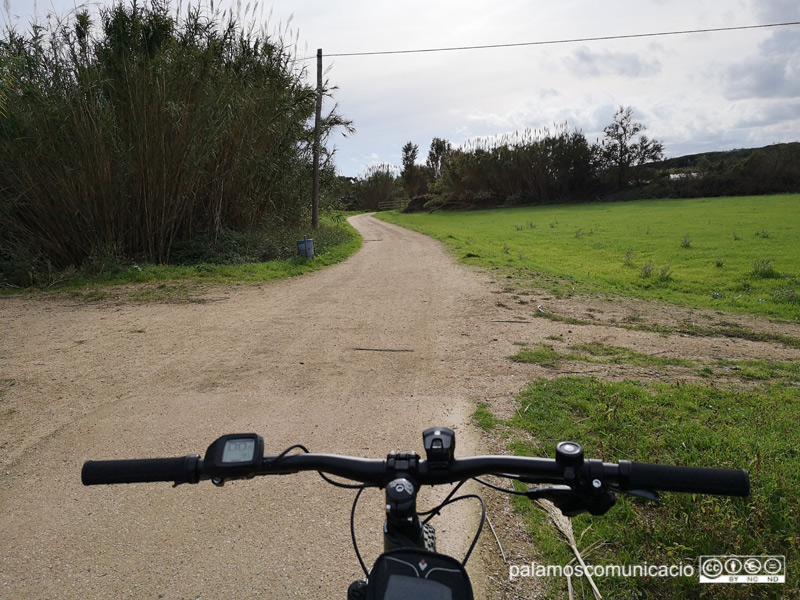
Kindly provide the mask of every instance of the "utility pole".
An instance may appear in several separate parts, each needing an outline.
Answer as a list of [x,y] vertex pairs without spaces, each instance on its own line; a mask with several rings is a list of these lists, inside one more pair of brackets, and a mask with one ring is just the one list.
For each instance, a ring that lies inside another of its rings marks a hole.
[[322,82],[322,49],[317,49],[317,92],[313,151],[313,175],[312,198],[312,228],[317,229],[319,220],[319,173],[320,151],[321,115],[323,87]]

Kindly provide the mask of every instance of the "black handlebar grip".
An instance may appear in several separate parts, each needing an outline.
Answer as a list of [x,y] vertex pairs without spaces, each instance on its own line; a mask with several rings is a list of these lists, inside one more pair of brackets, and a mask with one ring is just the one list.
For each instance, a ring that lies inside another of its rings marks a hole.
[[748,496],[750,491],[749,473],[743,470],[675,466],[619,461],[620,486],[624,489],[638,489],[737,496]]
[[89,485],[153,482],[197,483],[199,479],[198,465],[199,455],[188,455],[183,457],[127,460],[87,461],[83,465],[81,475],[82,484]]

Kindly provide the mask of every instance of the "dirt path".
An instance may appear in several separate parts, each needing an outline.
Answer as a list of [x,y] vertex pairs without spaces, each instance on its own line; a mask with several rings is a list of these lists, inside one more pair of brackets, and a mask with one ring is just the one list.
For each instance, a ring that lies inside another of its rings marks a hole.
[[[458,434],[458,454],[478,453],[477,436],[468,423],[475,399],[513,393],[518,387],[517,368],[502,358],[511,348],[495,340],[490,314],[498,310],[483,278],[454,264],[437,242],[363,215],[351,220],[365,238],[364,248],[350,260],[313,275],[266,286],[216,290],[201,304],[73,304],[64,300],[7,298],[0,301],[0,449],[2,453],[0,497],[0,598],[342,598],[348,583],[360,573],[350,546],[348,521],[352,492],[327,486],[314,474],[230,484],[221,490],[209,485],[172,488],[167,484],[83,488],[78,479],[84,459],[170,456],[204,452],[207,443],[223,433],[252,430],[263,434],[270,452],[301,441],[314,451],[382,457],[389,449],[421,451],[421,430],[433,424],[451,425]],[[379,552],[382,500],[376,491],[362,498],[360,536],[368,562]],[[461,552],[475,516],[469,511],[439,522],[441,551]]]
[[[477,399],[490,401],[492,410],[502,416],[514,411],[513,395],[531,378],[583,373],[609,379],[699,380],[697,369],[574,362],[551,367],[509,362],[521,344],[546,343],[567,354],[573,344],[598,342],[656,356],[689,358],[714,364],[714,381],[725,385],[727,374],[713,361],[761,358],[799,362],[800,350],[773,344],[719,336],[662,335],[660,327],[633,329],[619,325],[737,327],[800,337],[800,326],[621,299],[559,299],[456,265],[438,242],[362,215],[351,220],[365,238],[364,248],[348,261],[311,275],[266,286],[212,289],[199,304],[89,304],[50,299],[0,298],[0,581],[0,599],[63,598],[338,598],[360,571],[350,546],[348,520],[353,493],[326,485],[314,474],[230,484],[221,490],[209,485],[172,488],[167,484],[83,488],[78,478],[85,459],[170,456],[204,452],[207,443],[226,432],[262,432],[270,452],[301,441],[314,451],[381,457],[390,449],[421,451],[420,431],[433,424],[449,425],[458,431],[458,455],[486,452],[468,420]],[[496,560],[491,536],[484,537],[484,554],[469,564],[479,597],[531,597],[530,591],[509,588],[504,565]],[[522,564],[536,558],[505,503],[494,501],[494,520],[512,563]],[[358,532],[368,562],[379,553],[382,498],[374,491],[361,498]],[[467,509],[448,513],[438,524],[441,551],[458,554],[465,548],[476,514]],[[541,306],[552,318],[535,318]],[[482,588],[490,576],[495,583],[489,591]],[[726,383],[743,385],[735,376]]]

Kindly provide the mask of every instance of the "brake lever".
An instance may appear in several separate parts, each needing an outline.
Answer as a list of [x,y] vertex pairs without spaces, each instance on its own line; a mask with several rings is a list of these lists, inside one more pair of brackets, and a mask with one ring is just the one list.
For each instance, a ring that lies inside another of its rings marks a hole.
[[616,492],[626,494],[632,496],[641,498],[660,504],[661,499],[658,493],[654,491],[648,490],[641,490],[637,489],[629,490],[623,490],[612,488]]
[[616,497],[611,490],[594,490],[588,494],[578,492],[566,485],[553,485],[555,486],[531,488],[525,492],[525,496],[532,500],[541,499],[549,500],[561,511],[564,516],[572,517],[585,512],[595,515],[602,515],[612,508],[616,501]]

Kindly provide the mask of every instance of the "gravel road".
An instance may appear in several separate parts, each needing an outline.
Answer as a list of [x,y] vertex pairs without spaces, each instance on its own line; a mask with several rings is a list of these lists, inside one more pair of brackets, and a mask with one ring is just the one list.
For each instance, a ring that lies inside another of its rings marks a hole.
[[[476,398],[505,396],[519,389],[519,367],[502,358],[512,353],[511,342],[497,339],[492,315],[499,311],[483,276],[455,264],[438,242],[363,215],[350,219],[365,239],[364,248],[349,260],[314,274],[258,287],[215,288],[200,302],[178,304],[78,303],[67,299],[9,298],[0,299],[0,540],[0,598],[344,598],[346,585],[360,574],[350,543],[348,522],[353,493],[324,484],[315,473],[231,483],[220,489],[207,484],[172,489],[169,483],[83,488],[78,478],[83,460],[202,454],[208,443],[223,433],[254,431],[263,434],[268,453],[302,442],[312,451],[382,457],[391,449],[421,451],[421,431],[432,424],[448,425],[457,431],[457,455],[482,452],[469,418]],[[361,497],[358,532],[368,563],[379,553],[382,500],[377,491]],[[438,526],[441,551],[459,553],[465,548],[478,512],[468,508],[448,513]],[[470,567],[480,589],[481,556]]]

